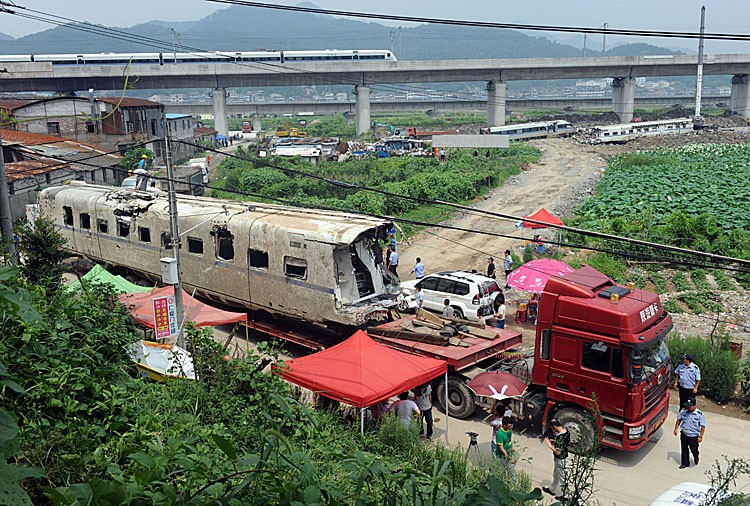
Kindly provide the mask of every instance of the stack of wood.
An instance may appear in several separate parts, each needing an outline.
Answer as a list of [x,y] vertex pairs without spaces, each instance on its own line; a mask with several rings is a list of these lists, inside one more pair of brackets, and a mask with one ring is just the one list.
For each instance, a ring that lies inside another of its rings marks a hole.
[[441,317],[421,309],[415,319],[406,319],[402,321],[400,327],[402,331],[392,337],[445,346],[449,345],[465,347],[470,347],[470,343],[463,341],[468,337],[478,338],[491,340],[497,338],[497,331],[483,328],[479,323],[473,322],[467,320]]

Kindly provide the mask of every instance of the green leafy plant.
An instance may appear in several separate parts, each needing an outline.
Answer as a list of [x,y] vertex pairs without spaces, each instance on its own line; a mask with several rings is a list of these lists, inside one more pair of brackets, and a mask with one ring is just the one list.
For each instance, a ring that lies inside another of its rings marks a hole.
[[690,354],[701,370],[702,380],[700,386],[701,393],[720,402],[725,402],[734,396],[739,378],[740,362],[729,348],[729,336],[725,333],[721,333],[711,341],[698,337],[689,336],[685,337],[675,334],[671,335],[667,342],[671,356],[677,357],[685,353]]

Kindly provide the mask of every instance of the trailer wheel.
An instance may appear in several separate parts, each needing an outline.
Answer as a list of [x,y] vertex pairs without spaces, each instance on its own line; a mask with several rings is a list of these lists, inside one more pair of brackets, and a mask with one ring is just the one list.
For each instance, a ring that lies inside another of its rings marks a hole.
[[[476,400],[474,395],[461,378],[453,376],[449,376],[448,381],[448,404],[450,416],[461,419],[465,419],[471,416],[477,408]],[[442,379],[436,388],[437,392],[437,399],[442,408],[443,412],[446,412],[445,385],[445,379]]]
[[598,436],[598,431],[594,420],[591,415],[577,408],[572,408],[563,408],[556,412],[554,417],[564,426],[569,433],[571,442],[570,451],[577,454],[582,455],[591,454],[594,450]]

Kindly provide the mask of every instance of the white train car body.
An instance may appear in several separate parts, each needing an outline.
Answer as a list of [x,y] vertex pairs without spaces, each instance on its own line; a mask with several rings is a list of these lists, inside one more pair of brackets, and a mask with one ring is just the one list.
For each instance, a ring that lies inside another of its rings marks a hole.
[[[363,215],[186,196],[178,196],[178,212],[182,246],[180,252],[182,280],[186,290],[196,289],[200,296],[230,306],[265,310],[269,313],[322,324],[358,325],[385,317],[397,293],[396,279],[383,265],[380,244],[392,226],[391,222]],[[172,257],[167,195],[92,185],[72,184],[44,189],[39,196],[40,213],[51,218],[67,241],[71,251],[95,261],[125,268],[156,281],[160,276],[160,257]]]
[[686,133],[693,132],[694,126],[692,119],[688,118],[673,119],[610,125],[593,127],[591,131],[594,135],[592,142],[596,144],[607,143],[623,143],[639,137],[682,134]]

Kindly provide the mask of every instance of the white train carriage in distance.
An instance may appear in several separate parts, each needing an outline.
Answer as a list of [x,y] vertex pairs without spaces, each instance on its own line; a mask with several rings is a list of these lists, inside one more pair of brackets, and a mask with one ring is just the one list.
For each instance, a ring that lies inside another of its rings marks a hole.
[[676,119],[662,120],[611,125],[597,126],[591,129],[592,134],[591,143],[595,144],[610,143],[623,143],[639,137],[649,136],[670,135],[681,134],[691,132],[695,129],[691,118],[678,118]]
[[488,128],[490,134],[501,135],[507,135],[510,140],[519,140],[541,138],[549,138],[569,135],[575,132],[575,128],[571,123],[563,120],[554,120],[550,121],[545,121],[526,123],[520,123]]
[[[393,224],[385,220],[355,214],[178,195],[178,212],[182,246],[180,258],[183,284],[187,290],[196,289],[199,295],[229,306],[263,310],[269,313],[334,327],[340,325],[352,326],[383,319],[394,305],[398,280],[383,266],[381,242]],[[95,261],[125,268],[153,280],[160,280],[160,258],[172,256],[167,195],[101,186],[74,183],[69,185],[45,188],[39,195],[39,211],[53,221],[67,241],[69,250]]]

